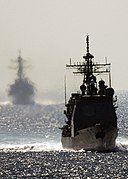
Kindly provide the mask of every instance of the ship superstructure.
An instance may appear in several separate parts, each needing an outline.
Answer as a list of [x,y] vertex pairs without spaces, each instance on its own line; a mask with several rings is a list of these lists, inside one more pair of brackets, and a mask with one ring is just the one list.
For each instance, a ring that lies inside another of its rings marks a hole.
[[[89,48],[89,37],[88,34],[86,38],[87,48],[87,53],[83,57],[84,61],[81,63],[72,64],[70,60],[70,65],[66,65],[67,68],[75,68],[74,74],[79,74],[83,75],[83,81],[80,87],[81,93],[72,93],[68,103],[66,103],[66,109],[64,112],[66,116],[67,120],[66,121],[66,125],[63,126],[62,131],[62,146],[65,148],[73,149],[77,150],[81,149],[90,150],[110,150],[115,148],[115,142],[117,135],[118,130],[117,127],[116,105],[116,99],[113,98],[114,90],[111,86],[111,69],[110,71],[111,64],[106,62],[107,63],[94,63],[94,56],[90,53]],[[108,75],[109,86],[106,85],[104,79],[97,80],[97,75],[104,74]]]

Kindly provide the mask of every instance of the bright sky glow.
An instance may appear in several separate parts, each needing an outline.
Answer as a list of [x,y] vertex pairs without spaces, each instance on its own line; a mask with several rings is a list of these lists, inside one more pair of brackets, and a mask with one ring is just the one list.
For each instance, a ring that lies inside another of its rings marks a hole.
[[[35,84],[38,91],[38,95],[42,96],[42,99],[49,95],[49,99],[54,100],[54,98],[62,99],[63,97],[63,86],[65,71],[65,65],[71,56],[72,61],[82,61],[82,57],[85,52],[85,39],[87,32],[90,36],[90,51],[95,57],[95,61],[104,61],[105,57],[108,57],[108,61],[112,63],[112,84],[115,89],[128,89],[128,14],[128,0],[58,0],[0,0],[0,57],[1,61],[0,66],[0,91],[1,93],[5,92],[9,84],[13,82],[15,78],[15,71],[10,69],[9,66],[13,66],[11,59],[16,59],[18,55],[18,50],[21,49],[23,58],[28,60],[28,65],[33,66],[27,70],[27,74]],[[59,98],[59,94],[62,98]]]

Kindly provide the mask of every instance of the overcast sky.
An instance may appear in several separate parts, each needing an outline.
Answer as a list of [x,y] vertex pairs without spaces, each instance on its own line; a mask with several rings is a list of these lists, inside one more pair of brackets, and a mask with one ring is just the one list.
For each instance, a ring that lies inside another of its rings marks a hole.
[[[13,66],[11,59],[16,59],[18,55],[18,50],[21,49],[23,58],[26,59],[31,67],[27,70],[27,74],[34,83],[38,91],[38,95],[42,95],[45,99],[48,94],[52,101],[58,95],[63,97],[63,85],[65,70],[65,65],[71,56],[72,61],[82,61],[82,57],[85,52],[85,38],[88,32],[90,36],[90,51],[95,57],[95,61],[102,61],[106,57],[108,57],[108,61],[112,63],[112,84],[115,89],[128,89],[128,0],[0,0],[0,78],[0,93],[4,92],[7,89],[9,84],[13,82],[16,74],[14,70],[9,69],[9,66]],[[63,98],[58,97],[58,100]]]

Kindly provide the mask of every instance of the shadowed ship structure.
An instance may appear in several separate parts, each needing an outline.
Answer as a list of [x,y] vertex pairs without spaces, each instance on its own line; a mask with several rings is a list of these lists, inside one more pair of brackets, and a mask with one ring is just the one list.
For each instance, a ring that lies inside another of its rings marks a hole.
[[[87,53],[83,57],[84,61],[80,63],[74,64],[71,63],[65,67],[69,68],[75,68],[74,74],[79,74],[83,75],[83,81],[80,87],[80,93],[72,93],[68,103],[65,104],[66,108],[64,112],[67,118],[66,123],[62,128],[62,136],[61,140],[63,148],[78,150],[80,149],[91,150],[101,151],[108,150],[113,150],[115,147],[115,141],[118,133],[117,124],[116,107],[117,109],[116,101],[118,100],[114,97],[114,90],[111,86],[111,79],[110,70],[111,64],[106,62],[104,63],[94,63],[94,57],[89,51],[89,38],[88,34],[86,38],[87,48]],[[106,74],[109,82],[109,86],[106,85],[104,79],[97,80],[97,76],[102,74]]]
[[25,76],[24,68],[25,68],[24,64],[25,60],[22,58],[20,52],[19,55],[15,62],[16,62],[17,65],[15,69],[17,69],[17,77],[14,82],[14,83],[9,86],[8,94],[11,98],[13,104],[19,104],[23,105],[30,104],[34,104],[35,87],[34,86],[32,82],[26,77]]

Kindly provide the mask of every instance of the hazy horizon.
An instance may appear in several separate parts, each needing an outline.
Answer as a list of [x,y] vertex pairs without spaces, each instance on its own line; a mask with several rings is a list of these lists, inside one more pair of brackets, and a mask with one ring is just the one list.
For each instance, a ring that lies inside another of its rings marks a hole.
[[102,62],[100,61],[105,61],[105,56],[112,65],[112,85],[115,90],[128,90],[127,74],[128,60],[128,55],[127,51],[128,43],[128,0],[112,0],[114,1],[106,0],[94,0],[96,1],[88,0],[46,0],[0,0],[0,22],[1,26],[0,31],[0,57],[1,61],[0,70],[0,94],[5,94],[9,84],[13,83],[16,76],[16,72],[8,67],[12,65],[11,59],[16,59],[18,55],[18,50],[21,49],[22,57],[28,61],[28,66],[32,66],[26,70],[26,74],[35,85],[38,93],[37,96],[43,96],[45,100],[46,95],[53,102],[57,97],[59,101],[64,95],[64,86],[65,64],[68,63],[71,57],[73,62],[78,61],[83,61],[82,56],[86,53],[85,38],[88,33],[90,37],[90,51],[95,57],[95,61]]

